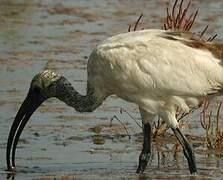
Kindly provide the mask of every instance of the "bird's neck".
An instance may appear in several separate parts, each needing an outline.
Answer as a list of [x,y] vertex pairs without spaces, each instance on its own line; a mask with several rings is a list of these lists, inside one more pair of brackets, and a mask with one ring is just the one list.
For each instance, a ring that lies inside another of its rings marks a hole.
[[61,77],[61,78],[58,82],[57,86],[56,87],[56,97],[60,100],[67,104],[67,105],[72,107],[75,108],[76,111],[81,112],[91,112],[95,109],[101,104],[103,100],[95,95],[94,89],[92,88],[88,85],[87,89],[87,93],[86,95],[82,95],[75,90],[71,84],[65,77]]

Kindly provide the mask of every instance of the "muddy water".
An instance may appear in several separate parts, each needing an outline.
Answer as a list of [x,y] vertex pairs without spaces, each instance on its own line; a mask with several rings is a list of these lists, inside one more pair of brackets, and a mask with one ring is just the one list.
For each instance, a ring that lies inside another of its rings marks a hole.
[[[4,170],[6,168],[5,153],[7,136],[14,117],[26,94],[32,77],[41,70],[48,68],[55,70],[66,76],[80,92],[85,92],[86,82],[86,67],[88,56],[95,45],[105,38],[115,34],[127,31],[128,25],[136,20],[143,11],[145,17],[143,21],[149,28],[160,27],[163,21],[164,10],[169,1],[165,0],[135,1],[107,0],[80,0],[76,1],[70,0],[63,1],[57,0],[47,0],[43,1],[33,0],[0,0],[0,7],[0,117],[0,179],[5,179],[7,175]],[[90,114],[80,114],[55,99],[51,99],[44,103],[31,118],[21,137],[16,156],[18,172],[14,179],[139,179],[222,179],[223,171],[222,172],[223,162],[222,158],[196,151],[198,170],[200,174],[196,177],[191,177],[188,170],[187,163],[181,152],[173,154],[172,150],[173,144],[164,138],[157,143],[153,142],[153,158],[144,175],[136,175],[135,172],[141,147],[141,130],[127,113],[120,113],[120,107],[125,109],[140,123],[137,107],[127,103],[115,97],[109,97],[99,109]],[[207,34],[213,34],[214,29],[219,35],[217,39],[222,40],[223,24],[223,1],[219,0],[210,1],[206,0],[195,0],[192,5],[201,11],[195,27],[198,31],[201,25],[212,24]],[[186,133],[204,136],[204,132],[200,127],[197,114],[188,119],[190,130],[186,129]],[[125,124],[131,137],[130,141],[125,130],[115,118],[110,127],[110,119],[115,115]],[[201,143],[197,146],[195,139],[194,148],[205,149],[205,145]]]

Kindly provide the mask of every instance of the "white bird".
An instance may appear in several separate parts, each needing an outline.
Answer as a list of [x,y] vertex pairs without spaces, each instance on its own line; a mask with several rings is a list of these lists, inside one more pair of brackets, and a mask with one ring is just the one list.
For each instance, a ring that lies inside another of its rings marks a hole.
[[[83,112],[89,112],[93,111],[102,104],[107,97],[114,94],[123,99],[138,105],[142,116],[144,139],[142,152],[139,157],[139,165],[136,173],[142,173],[145,169],[151,153],[151,125],[156,115],[160,116],[172,129],[183,148],[184,154],[188,161],[190,173],[196,173],[197,171],[193,151],[186,138],[181,131],[175,116],[177,107],[187,112],[190,106],[197,106],[204,97],[210,98],[222,94],[223,84],[223,44],[212,43],[204,41],[192,33],[187,33],[176,31],[170,31],[151,29],[120,34],[112,37],[99,44],[92,52],[89,58],[87,69],[88,76],[87,85],[87,94],[83,95],[79,94],[65,77],[49,70],[42,71],[34,77],[31,83],[29,91],[15,118],[9,134],[7,146],[7,166],[9,171],[15,170],[15,151],[21,133],[27,122],[34,111],[40,106],[42,102],[51,97],[55,97],[73,107],[76,111]],[[12,150],[12,165],[10,161],[11,148]]]

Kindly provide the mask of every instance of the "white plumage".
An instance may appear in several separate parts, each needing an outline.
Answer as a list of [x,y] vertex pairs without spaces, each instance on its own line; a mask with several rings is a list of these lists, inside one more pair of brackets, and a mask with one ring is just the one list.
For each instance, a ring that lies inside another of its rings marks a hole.
[[200,102],[201,98],[209,94],[215,93],[222,87],[223,81],[223,70],[220,60],[214,57],[210,51],[190,47],[179,41],[164,37],[170,36],[176,39],[190,41],[187,36],[182,37],[166,34],[166,31],[154,29],[121,34],[111,37],[100,44],[95,48],[90,57],[88,64],[88,71],[89,83],[96,87],[96,91],[99,95],[107,96],[111,94],[115,94],[123,99],[137,104],[148,113],[161,116],[171,127],[177,127],[177,122],[175,118],[176,106],[187,112],[189,109],[189,105],[195,106]]

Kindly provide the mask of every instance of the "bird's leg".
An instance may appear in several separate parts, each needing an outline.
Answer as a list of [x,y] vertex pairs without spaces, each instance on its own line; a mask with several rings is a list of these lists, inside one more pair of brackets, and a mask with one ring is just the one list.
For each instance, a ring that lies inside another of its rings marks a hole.
[[154,119],[155,114],[152,114],[140,107],[141,108],[139,108],[142,119],[143,125],[143,148],[139,157],[139,164],[136,173],[143,173],[147,165],[149,160],[150,160],[151,154],[151,140],[152,130],[151,125]]
[[183,149],[184,154],[187,159],[189,167],[190,173],[192,174],[196,174],[197,172],[197,171],[194,154],[190,145],[187,139],[183,134],[179,128],[179,126],[175,116],[176,112],[174,106],[168,105],[167,108],[162,111],[160,111],[160,114],[159,114],[166,123],[170,126],[174,133],[181,145]]
[[147,165],[151,155],[151,127],[150,123],[147,123],[143,125],[143,137],[144,135],[143,144],[143,148],[141,153],[139,157],[139,163],[136,173],[143,173]]
[[195,161],[195,157],[191,147],[187,139],[180,130],[179,127],[175,127],[177,128],[172,128],[173,131],[175,135],[179,141],[183,149],[184,154],[188,161],[190,173],[192,174],[196,174],[197,172],[196,164]]

